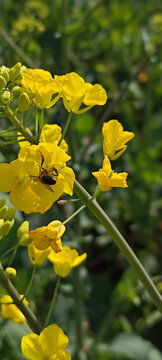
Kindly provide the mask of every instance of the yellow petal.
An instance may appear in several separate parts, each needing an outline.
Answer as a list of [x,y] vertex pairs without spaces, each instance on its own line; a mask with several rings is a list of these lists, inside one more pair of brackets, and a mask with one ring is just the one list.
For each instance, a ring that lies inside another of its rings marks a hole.
[[88,106],[89,105],[103,105],[105,104],[107,100],[107,96],[106,92],[103,87],[99,84],[95,84],[89,89],[88,90],[85,95],[83,103]]
[[64,187],[63,191],[68,194],[71,195],[73,195],[73,191],[75,176],[74,172],[71,168],[67,167],[64,167],[61,172],[65,180],[64,183]]
[[0,164],[0,191],[3,192],[10,192],[13,187],[17,179],[17,172],[15,167],[15,169],[9,164],[3,163],[5,164]]
[[40,265],[46,260],[50,252],[50,249],[48,248],[44,250],[38,250],[35,246],[33,241],[29,246],[28,244],[28,254],[31,262],[35,265],[35,264]]
[[58,353],[58,352],[63,350],[67,347],[69,342],[68,338],[64,333],[61,328],[54,324],[53,324],[51,325],[50,325],[46,328],[40,333],[40,342],[41,342],[44,354],[48,354],[49,358],[53,355]]
[[[26,319],[22,312],[19,309],[15,304],[9,304],[13,302],[12,298],[8,295],[6,295],[2,297],[0,301],[2,303],[1,305],[1,309],[2,315],[4,318],[8,318],[16,323],[20,324],[27,320]],[[26,305],[28,305],[28,301],[25,299],[23,300]],[[23,296],[22,294],[21,297]]]
[[[61,137],[62,130],[61,127],[56,124],[52,124],[52,125],[47,124],[43,126],[39,141],[40,142],[46,142],[51,143],[57,145]],[[68,151],[68,146],[65,140],[62,140],[60,147],[66,152]]]
[[33,333],[27,335],[22,337],[21,344],[21,349],[23,354],[27,359],[34,360],[44,360],[44,355],[43,353],[41,344],[39,335],[37,335]]

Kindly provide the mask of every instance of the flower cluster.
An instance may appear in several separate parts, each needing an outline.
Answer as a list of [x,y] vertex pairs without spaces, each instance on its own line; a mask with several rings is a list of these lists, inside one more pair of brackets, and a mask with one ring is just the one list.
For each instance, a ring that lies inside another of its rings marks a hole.
[[[52,79],[52,75],[47,71],[36,69],[27,69],[22,75],[22,80],[21,82],[22,90],[28,94],[31,101],[40,109],[52,107],[61,97],[63,100],[64,105],[68,112],[73,112],[77,114],[83,113],[91,108],[96,105],[104,105],[107,100],[107,95],[105,91],[101,85],[97,84],[93,85],[85,82],[83,78],[74,72],[69,73],[65,75],[60,76],[56,75]],[[80,108],[83,103],[86,107],[82,109]],[[52,100],[52,96],[56,94],[57,95]]]

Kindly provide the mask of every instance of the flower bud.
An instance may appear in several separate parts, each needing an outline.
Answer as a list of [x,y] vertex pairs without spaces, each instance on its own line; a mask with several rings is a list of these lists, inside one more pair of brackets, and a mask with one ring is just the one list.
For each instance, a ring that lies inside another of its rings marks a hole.
[[32,239],[29,235],[29,233],[26,233],[21,237],[19,242],[20,246],[28,246],[32,241]]
[[12,95],[14,96],[18,95],[17,96],[21,93],[21,87],[19,86],[14,86],[12,90]]
[[16,269],[12,267],[8,267],[5,269],[5,273],[7,277],[7,278],[11,279],[16,277]]
[[17,63],[11,68],[9,72],[10,80],[11,81],[13,82],[19,77],[22,65],[19,61],[18,63]]
[[10,79],[9,77],[9,73],[10,69],[7,67],[3,65],[2,65],[0,69],[0,73],[5,79],[7,83]]
[[24,93],[21,93],[18,99],[18,107],[21,112],[27,111],[29,107],[30,103],[30,101],[29,97],[27,93],[23,92]]
[[5,217],[5,221],[6,220],[12,221],[14,219],[16,210],[13,206],[12,208],[9,209]]
[[10,91],[6,90],[5,90],[1,96],[1,100],[3,104],[7,103],[9,101],[10,97]]
[[0,90],[4,88],[5,88],[6,84],[7,84],[5,79],[4,76],[0,75]]
[[28,221],[24,221],[20,226],[18,229],[17,233],[17,237],[20,239],[23,235],[29,233],[29,222]]
[[0,227],[0,236],[2,237],[7,235],[12,227],[14,223],[14,220],[10,221],[8,220],[4,222]]
[[0,208],[0,218],[3,218],[4,219],[7,214],[8,210],[8,208],[5,204],[4,206]]

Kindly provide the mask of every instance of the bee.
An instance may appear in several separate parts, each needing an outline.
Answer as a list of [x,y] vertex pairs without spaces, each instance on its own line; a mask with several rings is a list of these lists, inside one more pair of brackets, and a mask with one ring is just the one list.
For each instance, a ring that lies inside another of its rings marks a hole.
[[58,173],[57,169],[53,167],[52,170],[53,171],[49,173],[44,167],[43,169],[44,158],[43,154],[40,152],[42,160],[41,163],[41,165],[39,165],[40,169],[40,173],[39,176],[30,176],[33,180],[38,181],[39,181],[43,184],[47,186],[45,187],[52,192],[54,192],[52,188],[51,189],[51,185],[55,185],[57,180]]

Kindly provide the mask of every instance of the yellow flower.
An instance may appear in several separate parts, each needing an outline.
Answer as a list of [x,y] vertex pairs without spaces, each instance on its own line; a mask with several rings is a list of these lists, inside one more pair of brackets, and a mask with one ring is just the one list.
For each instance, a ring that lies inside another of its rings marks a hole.
[[[15,304],[10,304],[13,302],[12,298],[8,295],[4,295],[0,300],[1,307],[1,311],[2,315],[4,318],[8,318],[16,323],[20,324],[26,321],[26,319],[23,314],[18,308]],[[23,300],[26,305],[28,305],[28,301],[24,298],[24,300]],[[23,295],[20,296],[23,297]]]
[[61,251],[58,240],[60,240],[65,231],[65,227],[60,221],[56,220],[54,220],[46,226],[41,227],[29,232],[29,234],[35,246],[38,250],[44,250],[49,248],[50,247],[56,252],[57,252]]
[[29,258],[32,263],[32,264],[37,265],[41,265],[47,258],[50,252],[50,248],[48,248],[44,250],[38,250],[34,244],[33,240],[28,246],[28,252]]
[[[57,145],[62,135],[62,129],[59,125],[55,124],[47,124],[43,126],[40,136],[39,143],[43,142],[47,143],[51,143]],[[63,139],[61,142],[60,146],[66,153],[68,150],[68,146],[65,140]],[[20,148],[21,148],[25,146],[29,146],[30,144],[28,141],[24,140],[24,141],[19,142]],[[23,136],[19,136],[18,140],[24,139],[23,138]],[[20,133],[17,134],[20,135]]]
[[39,145],[25,146],[20,150],[18,158],[9,164],[0,164],[0,192],[10,192],[10,202],[18,209],[26,213],[37,212],[43,213],[49,209],[56,200],[61,196],[63,192],[72,195],[75,176],[73,170],[65,165],[70,158],[65,152],[65,151],[56,145],[48,143],[40,143]]
[[112,187],[120,187],[124,188],[128,187],[126,182],[127,176],[128,174],[124,172],[119,174],[114,172],[111,167],[111,164],[108,157],[106,155],[103,162],[103,167],[98,171],[97,172],[93,172],[92,175],[97,178],[99,185],[100,190],[103,191],[108,191],[112,189]]
[[[41,69],[28,69],[22,74],[21,87],[22,85],[22,90],[28,94],[31,99],[32,100],[33,100],[36,106],[41,109],[46,108],[48,108],[52,106],[58,101],[60,97],[59,93],[60,89],[55,79],[53,79],[51,74],[47,71],[45,71]],[[52,95],[58,93],[58,94],[52,101]]]
[[68,345],[69,341],[67,336],[64,334],[63,330],[56,325],[52,324],[45,328],[41,331],[40,335],[33,333],[23,336],[21,342],[21,347],[23,355],[29,360],[70,360],[71,358],[70,354],[66,351],[64,350]]
[[[77,114],[81,114],[87,111],[91,108],[96,105],[103,105],[105,104],[107,100],[107,96],[106,92],[101,85],[98,84],[92,85],[88,83],[85,83],[84,79],[74,72],[72,72],[62,76],[55,76],[56,81],[61,90],[61,94],[65,108],[70,112],[72,111],[73,112]],[[82,103],[86,105],[86,107],[82,109],[80,109]]]
[[116,159],[123,154],[127,147],[125,144],[129,141],[134,137],[134,133],[132,132],[124,131],[122,125],[119,121],[115,120],[111,120],[109,121],[104,123],[102,128],[102,132],[104,137],[103,144],[103,148],[104,156],[107,155],[111,160],[115,160]]
[[53,251],[51,251],[48,257],[48,258],[53,264],[55,273],[60,276],[62,277],[66,277],[72,269],[73,268],[77,266],[85,260],[87,256],[86,252],[79,256],[77,251],[73,249],[72,249],[68,246],[62,246],[61,251],[61,252],[56,253]]

